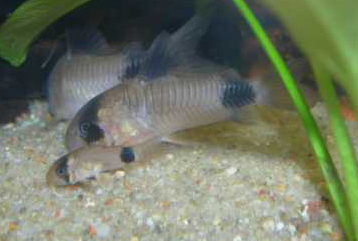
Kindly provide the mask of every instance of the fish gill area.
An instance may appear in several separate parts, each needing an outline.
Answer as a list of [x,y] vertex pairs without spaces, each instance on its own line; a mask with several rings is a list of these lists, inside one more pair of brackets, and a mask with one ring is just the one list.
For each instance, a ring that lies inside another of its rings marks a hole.
[[[42,91],[47,76],[57,57],[65,51],[62,41],[45,69],[41,67],[55,38],[53,32],[59,31],[69,21],[87,16],[89,11],[97,13],[90,21],[97,22],[106,17],[113,24],[102,27],[104,32],[114,32],[112,41],[127,42],[140,36],[148,42],[163,29],[174,30],[183,23],[182,17],[193,5],[187,1],[147,1],[157,4],[155,8],[138,1],[122,1],[123,6],[130,6],[131,10],[120,9],[121,16],[113,10],[104,14],[96,3],[74,12],[69,19],[62,19],[56,28],[50,28],[31,49],[29,58],[19,70],[1,62],[0,103],[0,241],[11,240],[127,240],[132,241],[187,240],[204,241],[227,240],[233,241],[270,240],[304,241],[309,240],[344,240],[322,176],[311,147],[297,113],[264,107],[259,108],[259,115],[252,121],[226,121],[188,130],[180,133],[180,138],[188,141],[188,145],[180,146],[167,145],[151,160],[135,164],[129,169],[103,173],[95,179],[83,184],[63,187],[51,187],[46,184],[45,174],[56,158],[66,153],[64,135],[68,122],[56,122],[48,112],[48,104]],[[222,13],[217,16],[218,25],[231,19],[238,20],[241,24],[232,27],[240,34],[231,36],[237,43],[231,46],[223,44],[217,32],[220,27],[211,27],[199,46],[199,51],[203,56],[219,63],[235,67],[244,77],[252,77],[261,73],[268,67],[267,60],[251,33],[231,4],[222,4]],[[250,1],[253,7],[265,22],[271,36],[286,60],[300,58],[300,53],[275,20],[254,1]],[[333,147],[333,138],[328,126],[328,117],[323,104],[319,102],[311,108],[330,147]],[[139,25],[133,24],[130,20],[130,11],[148,12]],[[357,149],[358,139],[354,121],[346,121]],[[329,148],[334,159],[338,159],[335,149]],[[146,18],[152,20],[144,27]]]

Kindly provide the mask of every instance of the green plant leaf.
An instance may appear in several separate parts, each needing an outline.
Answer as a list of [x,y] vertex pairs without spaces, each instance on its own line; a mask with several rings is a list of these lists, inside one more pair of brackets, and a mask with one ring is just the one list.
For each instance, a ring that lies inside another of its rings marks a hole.
[[44,29],[55,21],[60,17],[89,0],[29,0],[18,7],[14,12],[0,27],[0,56],[15,66],[18,66],[22,64],[26,58],[28,48],[31,43]]
[[352,103],[356,111],[358,110],[358,43],[358,16],[357,12],[358,6],[358,1],[354,0],[345,0],[341,1],[333,0],[261,0],[275,11],[282,21],[287,27],[294,39],[309,58],[315,62],[321,69],[334,76],[342,85],[349,94],[352,99]]

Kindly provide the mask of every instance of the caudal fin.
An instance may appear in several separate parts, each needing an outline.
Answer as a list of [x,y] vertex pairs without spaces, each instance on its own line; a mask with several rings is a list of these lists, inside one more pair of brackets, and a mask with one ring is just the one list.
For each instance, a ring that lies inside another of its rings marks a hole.
[[[257,97],[255,102],[259,105],[264,105],[276,108],[288,110],[295,110],[296,108],[293,103],[290,97],[279,76],[276,71],[272,70],[260,77],[252,80],[252,84],[257,94]],[[310,73],[310,67],[308,62],[303,59],[298,59],[288,63],[288,66],[295,80],[298,87],[303,94],[309,106],[312,107],[320,100],[318,92],[305,85],[301,83],[303,79],[306,75]]]

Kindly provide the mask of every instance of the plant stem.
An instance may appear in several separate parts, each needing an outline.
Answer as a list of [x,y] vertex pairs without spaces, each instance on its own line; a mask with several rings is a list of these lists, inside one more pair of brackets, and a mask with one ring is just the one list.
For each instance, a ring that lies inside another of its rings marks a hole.
[[236,5],[252,29],[266,53],[280,75],[284,84],[290,95],[292,100],[295,105],[305,128],[314,151],[317,157],[318,162],[324,177],[327,183],[332,200],[338,214],[341,223],[349,240],[354,241],[354,234],[351,221],[349,214],[344,188],[339,178],[338,174],[316,123],[300,91],[297,87],[293,78],[282,59],[256,18],[243,0],[232,0]]

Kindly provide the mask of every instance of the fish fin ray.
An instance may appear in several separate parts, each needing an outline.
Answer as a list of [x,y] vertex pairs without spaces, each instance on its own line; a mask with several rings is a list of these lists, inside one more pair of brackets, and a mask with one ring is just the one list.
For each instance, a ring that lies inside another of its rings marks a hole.
[[107,43],[103,35],[93,26],[87,26],[82,29],[66,29],[66,37],[68,52],[69,57],[74,54],[84,53],[91,54],[105,54],[109,53],[111,49]]
[[139,74],[143,75],[148,81],[164,75],[170,70],[182,65],[189,65],[193,62],[197,62],[196,54],[195,54],[197,45],[202,36],[205,32],[208,26],[209,21],[205,20],[198,16],[193,16],[187,23],[170,36],[167,32],[160,33],[154,41],[146,53],[145,59],[141,65]]
[[143,46],[142,43],[138,42],[134,42],[129,44],[123,48],[122,52],[126,57],[128,61],[128,63],[124,72],[124,76],[125,76],[124,80],[132,78],[139,74],[140,67],[143,60],[144,53],[145,51]]
[[190,140],[187,138],[185,138],[185,130],[181,131],[177,132],[179,133],[175,133],[165,136],[164,135],[161,139],[161,143],[162,142],[178,146],[189,147],[196,147],[202,145],[201,143],[194,141]]

